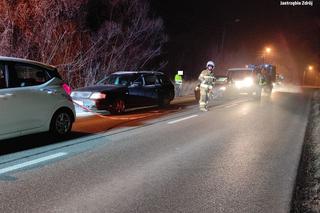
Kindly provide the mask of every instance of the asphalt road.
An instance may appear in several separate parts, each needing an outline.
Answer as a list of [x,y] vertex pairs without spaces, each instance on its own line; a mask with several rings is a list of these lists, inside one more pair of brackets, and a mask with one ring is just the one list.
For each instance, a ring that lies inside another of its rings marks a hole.
[[[230,101],[212,105],[209,112],[200,113],[195,105],[161,116],[157,116],[149,120],[144,120],[134,125],[128,125],[103,133],[92,133],[92,126],[96,121],[92,121],[89,135],[82,135],[73,139],[21,151],[3,154],[0,158],[0,212],[153,212],[288,212],[295,180],[309,109],[309,94],[289,93],[274,93],[271,98],[265,97],[259,102],[244,97]],[[78,128],[86,128],[81,124]]]

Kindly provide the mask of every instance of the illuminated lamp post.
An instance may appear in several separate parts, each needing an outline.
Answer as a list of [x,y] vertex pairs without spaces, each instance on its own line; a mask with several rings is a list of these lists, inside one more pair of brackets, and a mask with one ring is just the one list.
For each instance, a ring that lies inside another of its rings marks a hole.
[[307,69],[304,70],[303,76],[303,80],[302,84],[305,85],[306,75],[307,75],[307,71],[312,72],[313,70],[313,66],[311,65],[309,65]]

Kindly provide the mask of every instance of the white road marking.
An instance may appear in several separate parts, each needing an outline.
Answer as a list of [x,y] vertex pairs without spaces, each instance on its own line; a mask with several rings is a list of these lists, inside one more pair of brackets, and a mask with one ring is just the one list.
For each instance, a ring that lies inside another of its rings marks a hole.
[[194,115],[186,117],[183,118],[168,122],[168,124],[174,124],[185,120],[193,118],[199,116],[197,115]]
[[67,153],[63,152],[59,152],[61,153],[58,153],[51,155],[36,159],[12,166],[6,168],[0,169],[0,175],[5,173],[20,169],[26,167],[40,163],[46,161],[61,157],[65,155],[67,155]]
[[237,103],[234,104],[232,104],[225,106],[225,108],[229,108],[240,105]]

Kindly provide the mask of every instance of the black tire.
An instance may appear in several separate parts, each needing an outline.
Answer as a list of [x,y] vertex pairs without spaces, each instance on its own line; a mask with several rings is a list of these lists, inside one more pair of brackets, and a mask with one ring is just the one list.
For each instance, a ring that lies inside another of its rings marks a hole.
[[164,107],[168,107],[170,105],[170,101],[171,101],[169,97],[160,97],[158,101],[158,103],[159,107],[164,108]]
[[200,90],[195,90],[194,92],[195,96],[195,99],[198,103],[200,99]]
[[69,134],[71,131],[74,120],[72,113],[70,110],[64,109],[60,109],[62,110],[58,110],[53,116],[51,120],[50,127],[50,131],[49,129],[50,134],[54,136],[55,137],[63,137]]
[[126,108],[125,101],[122,99],[117,99],[113,102],[112,107],[110,112],[113,114],[123,114],[125,112]]

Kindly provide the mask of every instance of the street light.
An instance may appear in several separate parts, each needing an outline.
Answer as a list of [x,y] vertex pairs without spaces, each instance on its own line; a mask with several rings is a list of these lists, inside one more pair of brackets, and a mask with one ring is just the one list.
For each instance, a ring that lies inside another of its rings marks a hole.
[[264,64],[266,60],[265,60],[268,54],[269,55],[270,55],[272,51],[273,50],[269,47],[265,47],[265,48],[262,55],[263,63]]
[[312,65],[308,65],[308,68],[304,70],[303,77],[303,83],[301,84],[305,85],[306,73],[308,71],[312,72],[314,68],[313,67]]
[[265,52],[268,54],[270,54],[272,50],[270,47],[266,47]]

